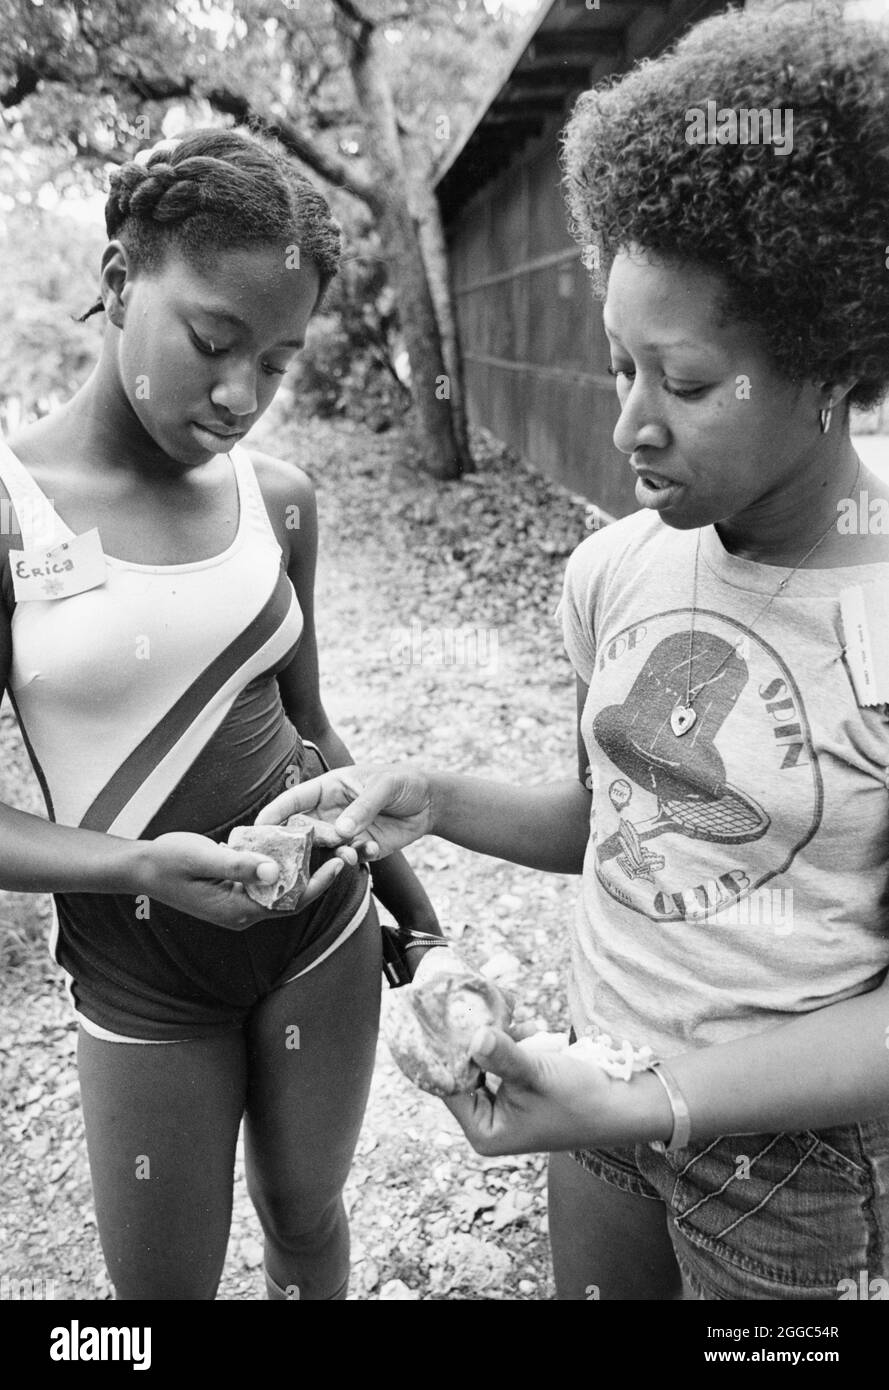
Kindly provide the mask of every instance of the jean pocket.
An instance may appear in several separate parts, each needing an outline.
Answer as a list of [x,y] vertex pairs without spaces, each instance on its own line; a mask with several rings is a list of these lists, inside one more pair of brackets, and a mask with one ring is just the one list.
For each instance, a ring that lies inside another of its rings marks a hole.
[[729,1136],[688,1157],[676,1173],[672,1205],[675,1228],[692,1244],[743,1270],[780,1285],[831,1288],[867,1250],[866,1206],[868,1198],[868,1172],[855,1161],[848,1137],[841,1148],[838,1136],[849,1136],[852,1130]]

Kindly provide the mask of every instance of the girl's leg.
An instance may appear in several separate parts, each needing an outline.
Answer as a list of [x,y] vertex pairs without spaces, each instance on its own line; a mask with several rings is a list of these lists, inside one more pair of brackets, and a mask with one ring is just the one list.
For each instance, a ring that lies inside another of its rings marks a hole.
[[668,1301],[681,1298],[681,1277],[668,1233],[664,1202],[623,1190],[590,1173],[566,1152],[549,1156],[549,1227],[558,1300],[584,1300],[588,1299]]
[[120,1300],[214,1300],[223,1266],[231,1218],[235,1147],[245,1099],[246,1066],[244,1040],[239,1031],[219,1039],[144,1045],[101,1041],[79,1028],[78,1058],[84,1115],[99,1234],[112,1283]]
[[265,1232],[265,1258],[270,1297],[318,1300],[345,1298],[349,1271],[349,1233],[342,1195],[363,1118],[373,1070],[381,988],[380,928],[374,907],[360,927],[322,964],[271,994],[254,1009],[247,1025],[249,1073],[245,1133],[248,1187]]

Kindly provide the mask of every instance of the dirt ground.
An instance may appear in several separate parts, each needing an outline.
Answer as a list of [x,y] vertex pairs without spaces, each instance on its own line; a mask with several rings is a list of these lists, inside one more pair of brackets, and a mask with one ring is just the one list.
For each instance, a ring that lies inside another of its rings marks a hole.
[[[298,461],[316,481],[321,525],[317,620],[325,706],[356,760],[413,757],[428,765],[530,783],[573,773],[573,678],[553,616],[566,557],[585,534],[583,501],[543,481],[488,444],[480,446],[480,471],[460,484],[437,485],[414,471],[410,444],[399,431],[379,436],[353,425],[287,421],[280,414],[266,423],[255,444]],[[482,1159],[472,1151],[444,1105],[411,1087],[380,1044],[371,1098],[347,1192],[353,1238],[353,1300],[546,1300],[553,1292],[546,1234],[544,1157]],[[46,954],[49,900],[0,892],[0,1088],[4,1117],[0,1276],[28,1283],[36,1297],[100,1300],[112,1297],[97,1239],[74,1063],[76,1029],[58,970]],[[519,996],[519,1015],[565,1028],[566,923],[573,908],[576,880],[517,868],[429,838],[407,851],[446,927],[470,962],[490,969]],[[244,1301],[263,1298],[261,1231],[246,1192],[239,1148],[232,1230],[219,1299]],[[42,802],[7,701],[0,717],[0,799],[43,814]]]

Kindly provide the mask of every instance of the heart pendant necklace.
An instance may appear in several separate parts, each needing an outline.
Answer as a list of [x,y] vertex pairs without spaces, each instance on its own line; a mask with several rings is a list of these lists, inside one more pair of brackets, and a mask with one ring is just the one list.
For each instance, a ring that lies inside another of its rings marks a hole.
[[[698,573],[701,534],[699,529],[696,544],[692,611],[690,623],[686,690],[684,703],[677,702],[671,711],[669,719],[672,732],[679,739],[693,728],[698,718],[693,705],[698,696],[720,673],[732,656],[739,654],[740,642],[731,647],[727,655],[706,678],[692,689],[691,683],[695,618],[697,607]],[[779,583],[774,592],[760,609],[747,629],[749,635],[774,601],[783,591],[797,572],[823,541],[836,524],[833,518],[828,527],[797,564]],[[850,495],[854,495],[861,475],[861,462],[858,458],[856,478]]]
[[697,716],[693,708],[689,705],[676,704],[670,715],[670,725],[675,736],[680,737],[686,733],[695,724]]

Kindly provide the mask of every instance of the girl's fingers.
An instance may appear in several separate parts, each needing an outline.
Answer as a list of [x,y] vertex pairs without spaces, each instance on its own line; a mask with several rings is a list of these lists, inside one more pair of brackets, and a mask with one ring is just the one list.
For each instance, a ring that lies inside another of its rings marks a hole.
[[225,846],[219,846],[220,857],[216,857],[211,869],[208,865],[208,876],[219,878],[242,884],[258,882],[265,883],[272,883],[279,877],[280,869],[276,861],[257,853],[228,850]]
[[344,861],[340,858],[334,857],[321,866],[310,878],[305,891],[299,900],[297,911],[301,911],[317,899],[330,888],[345,866]]

